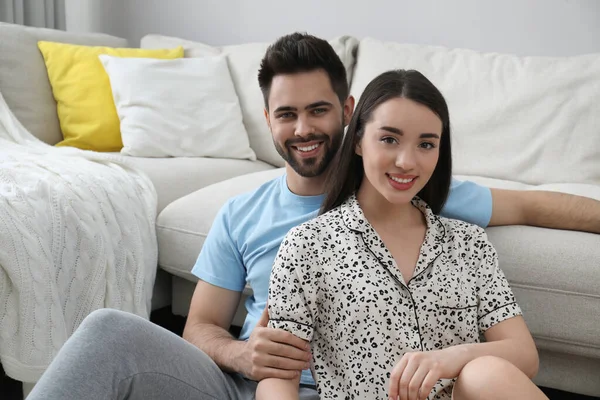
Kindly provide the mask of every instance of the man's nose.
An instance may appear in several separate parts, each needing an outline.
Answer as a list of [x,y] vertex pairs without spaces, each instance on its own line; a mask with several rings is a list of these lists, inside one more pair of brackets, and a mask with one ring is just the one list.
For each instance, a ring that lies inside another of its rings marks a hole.
[[297,120],[295,130],[295,136],[301,137],[305,137],[311,134],[314,134],[314,129],[307,117],[300,116]]

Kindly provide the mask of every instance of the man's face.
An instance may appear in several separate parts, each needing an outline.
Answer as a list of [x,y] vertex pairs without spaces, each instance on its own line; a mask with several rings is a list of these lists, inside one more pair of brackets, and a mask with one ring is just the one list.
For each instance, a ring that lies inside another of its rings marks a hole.
[[342,106],[332,87],[326,72],[320,70],[316,71],[282,75],[278,75],[273,78],[268,102],[269,110],[265,110],[265,115],[273,136],[273,141],[278,152],[296,173],[304,177],[313,177],[320,176],[327,168],[342,142],[344,126],[347,122],[353,107]]

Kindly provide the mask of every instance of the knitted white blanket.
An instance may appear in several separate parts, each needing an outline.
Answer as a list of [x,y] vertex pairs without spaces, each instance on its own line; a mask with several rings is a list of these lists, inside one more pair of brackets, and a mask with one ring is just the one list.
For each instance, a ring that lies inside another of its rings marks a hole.
[[156,206],[156,191],[146,176],[133,170],[121,157],[84,151],[72,148],[58,148],[44,144],[28,132],[13,115],[0,93],[0,360],[7,374],[15,379],[35,383],[66,340],[90,312],[99,308],[117,308],[149,318],[151,297],[157,266],[157,249],[155,228]]

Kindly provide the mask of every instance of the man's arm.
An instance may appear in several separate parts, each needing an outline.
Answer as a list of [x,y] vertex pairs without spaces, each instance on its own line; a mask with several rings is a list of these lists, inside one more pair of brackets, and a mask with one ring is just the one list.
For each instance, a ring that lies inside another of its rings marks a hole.
[[241,341],[234,338],[228,331],[240,301],[241,293],[218,287],[200,280],[197,285],[192,299],[189,313],[183,334],[183,338],[196,346],[213,359],[218,366],[226,371],[239,373],[248,378],[259,381],[268,377],[287,379],[299,377],[301,370],[305,369],[310,358],[307,345],[302,340],[287,332],[266,327],[268,318],[266,311],[247,341]]
[[489,226],[512,225],[526,225],[558,229],[582,231],[596,233],[600,233],[600,201],[585,197],[549,191],[528,191],[497,189],[491,189],[492,197],[492,213]]
[[[183,333],[183,338],[202,350],[222,369],[232,372],[240,372],[242,367],[236,359],[243,350],[243,342],[236,340],[228,331],[233,319],[241,297],[241,293],[221,288],[199,280],[193,295],[188,316]],[[215,308],[215,304],[220,305]]]

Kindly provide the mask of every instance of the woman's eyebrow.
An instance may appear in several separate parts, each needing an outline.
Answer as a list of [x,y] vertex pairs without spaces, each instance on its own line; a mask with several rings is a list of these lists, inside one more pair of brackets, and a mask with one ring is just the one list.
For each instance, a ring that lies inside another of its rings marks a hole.
[[[387,126],[383,126],[378,129],[383,130],[400,136],[404,136],[404,132],[400,129],[393,127]],[[423,133],[418,137],[423,138],[432,138],[439,139],[441,135],[434,133]]]

